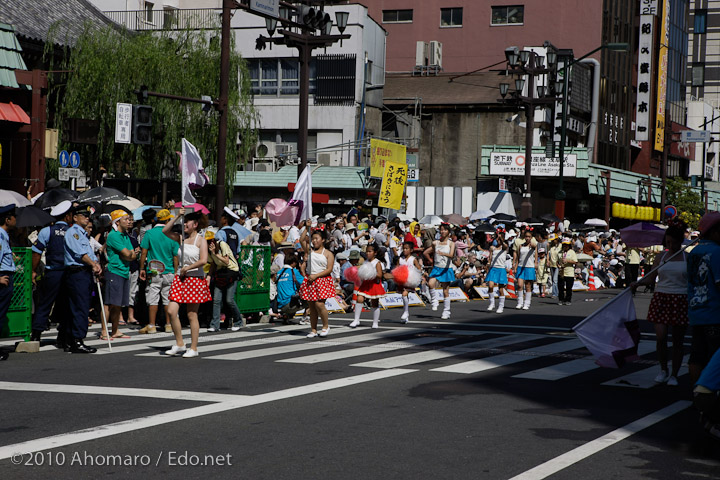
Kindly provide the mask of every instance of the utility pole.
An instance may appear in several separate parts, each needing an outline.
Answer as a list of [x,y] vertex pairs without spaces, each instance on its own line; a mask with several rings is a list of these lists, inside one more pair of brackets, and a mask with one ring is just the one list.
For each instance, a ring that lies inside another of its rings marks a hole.
[[219,121],[218,144],[218,148],[216,170],[216,181],[217,187],[216,192],[215,217],[219,224],[226,198],[226,155],[228,111],[229,72],[230,54],[230,33],[231,11],[235,3],[233,0],[223,0],[223,4],[221,30],[221,54],[220,77],[220,87],[218,103],[217,107],[220,115]]

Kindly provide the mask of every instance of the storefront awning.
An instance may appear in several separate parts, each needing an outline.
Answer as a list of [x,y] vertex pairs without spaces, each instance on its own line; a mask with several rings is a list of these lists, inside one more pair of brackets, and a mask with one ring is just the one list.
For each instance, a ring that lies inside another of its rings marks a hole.
[[27,124],[29,125],[31,123],[30,118],[24,110],[11,102],[9,103],[0,103],[0,121],[5,121],[17,123]]

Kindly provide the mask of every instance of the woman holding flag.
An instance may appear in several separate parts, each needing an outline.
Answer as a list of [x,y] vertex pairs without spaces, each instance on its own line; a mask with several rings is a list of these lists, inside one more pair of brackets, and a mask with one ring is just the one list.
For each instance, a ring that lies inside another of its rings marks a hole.
[[[654,324],[656,335],[657,349],[661,370],[655,378],[655,383],[666,383],[671,386],[678,385],[677,376],[683,360],[683,345],[688,323],[688,279],[685,253],[676,255],[681,249],[687,226],[682,220],[672,220],[665,233],[663,243],[666,249],[660,254],[656,256],[651,273],[630,285],[634,294],[639,285],[655,285],[655,290],[649,308],[647,320]],[[672,352],[672,371],[668,373],[668,354],[667,339],[669,326],[672,326],[673,347]]]

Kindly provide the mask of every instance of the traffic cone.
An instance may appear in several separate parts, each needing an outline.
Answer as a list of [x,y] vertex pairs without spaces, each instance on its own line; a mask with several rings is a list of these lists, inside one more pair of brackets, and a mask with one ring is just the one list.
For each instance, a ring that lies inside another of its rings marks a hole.
[[515,288],[515,280],[514,273],[512,269],[508,272],[507,277],[508,284],[505,289],[506,293],[506,298],[517,299]]
[[589,268],[589,276],[588,283],[589,291],[596,291],[595,281],[593,264],[592,266],[592,263]]
[[640,274],[638,280],[642,279],[645,275],[645,268],[643,265],[640,270]]

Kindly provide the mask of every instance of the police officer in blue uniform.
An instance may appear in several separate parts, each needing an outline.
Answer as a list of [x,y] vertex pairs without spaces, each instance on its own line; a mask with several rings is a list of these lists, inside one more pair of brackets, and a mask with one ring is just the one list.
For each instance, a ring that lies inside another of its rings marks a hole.
[[221,217],[221,228],[215,235],[216,239],[227,243],[231,250],[237,258],[241,241],[237,232],[232,226],[239,217],[227,207],[225,207]]
[[93,275],[101,274],[101,268],[89,242],[89,235],[84,228],[89,224],[92,211],[90,205],[79,205],[73,209],[73,225],[67,229],[64,238],[64,260],[68,290],[71,320],[60,333],[63,339],[67,339],[66,352],[75,353],[96,353],[96,349],[85,345],[83,341],[87,334],[88,328],[88,319],[93,281]]
[[[12,253],[8,231],[15,227],[16,222],[15,213],[15,204],[0,207],[0,331],[7,321],[7,313],[9,309],[12,298],[13,288],[13,278],[16,269]],[[0,360],[7,360],[8,354],[4,351],[0,353]]]
[[[57,299],[56,311],[66,311],[66,295],[64,291],[65,281],[64,238],[72,220],[73,215],[71,211],[72,205],[71,201],[63,201],[52,209],[50,213],[57,219],[53,225],[44,228],[39,232],[37,240],[32,247],[33,254],[32,258],[33,272],[35,272],[44,251],[46,264],[43,279],[39,286],[39,295],[37,307],[33,318],[31,340],[40,341],[42,332],[48,328],[48,317]],[[67,341],[61,334],[67,329],[60,327],[56,345],[60,348],[65,348]]]

